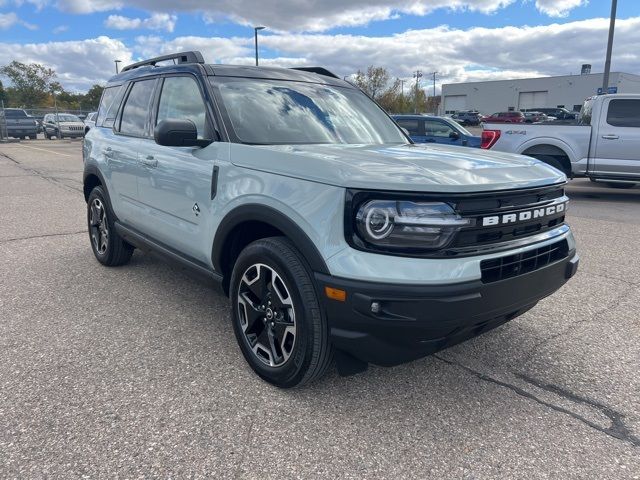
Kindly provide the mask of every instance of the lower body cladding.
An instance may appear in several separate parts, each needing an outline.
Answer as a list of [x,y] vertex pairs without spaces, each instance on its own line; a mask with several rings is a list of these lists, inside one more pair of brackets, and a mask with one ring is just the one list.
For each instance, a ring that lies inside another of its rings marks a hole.
[[[503,256],[482,262],[482,278],[471,282],[426,286],[376,283],[338,278],[328,275],[316,274],[316,279],[329,323],[332,341],[336,349],[359,361],[384,366],[393,366],[431,354],[488,331],[517,317],[533,307],[541,299],[552,294],[577,272],[579,259],[574,250],[570,249],[565,239],[554,244],[515,255],[506,252]],[[325,295],[326,287],[345,291],[344,301],[332,300]]]

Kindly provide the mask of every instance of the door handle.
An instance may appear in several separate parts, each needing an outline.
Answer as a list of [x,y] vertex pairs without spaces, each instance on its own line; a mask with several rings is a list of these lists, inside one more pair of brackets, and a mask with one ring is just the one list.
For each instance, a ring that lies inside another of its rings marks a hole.
[[153,168],[157,167],[158,162],[157,161],[152,155],[149,155],[142,160],[143,165],[148,167]]
[[604,139],[611,140],[615,140],[619,139],[619,136],[617,135],[612,134],[602,135],[603,140]]

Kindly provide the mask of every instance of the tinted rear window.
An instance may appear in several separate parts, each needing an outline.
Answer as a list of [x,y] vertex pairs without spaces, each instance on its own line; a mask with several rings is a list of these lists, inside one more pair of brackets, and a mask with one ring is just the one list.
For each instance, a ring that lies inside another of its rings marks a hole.
[[128,135],[141,136],[145,136],[150,103],[156,81],[154,79],[135,82],[131,90],[123,108],[120,126],[120,132]]
[[122,100],[122,98],[125,89],[121,86],[116,86],[112,87],[109,87],[105,89],[102,95],[96,120],[96,126],[102,126],[110,128],[113,127],[119,106]]
[[7,118],[23,118],[27,117],[26,111],[22,110],[12,110],[6,109],[5,112]]
[[640,127],[640,99],[616,99],[610,101],[607,116],[607,122],[609,125],[623,127]]

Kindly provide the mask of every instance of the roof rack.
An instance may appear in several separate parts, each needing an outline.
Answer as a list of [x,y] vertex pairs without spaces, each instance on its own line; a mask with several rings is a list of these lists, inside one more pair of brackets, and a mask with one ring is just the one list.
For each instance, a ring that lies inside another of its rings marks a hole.
[[293,70],[297,70],[302,71],[314,73],[321,75],[339,79],[341,77],[339,77],[330,71],[322,67],[294,67]]
[[205,63],[201,52],[197,51],[188,51],[186,52],[176,53],[157,57],[132,64],[122,68],[121,72],[129,71],[144,66],[154,66],[160,62],[172,60],[178,64],[192,63],[203,64]]

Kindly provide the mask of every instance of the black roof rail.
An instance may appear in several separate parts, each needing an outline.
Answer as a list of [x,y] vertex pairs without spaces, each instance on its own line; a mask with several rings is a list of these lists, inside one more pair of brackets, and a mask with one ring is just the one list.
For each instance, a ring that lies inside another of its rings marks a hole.
[[322,67],[294,67],[293,70],[296,70],[308,72],[330,77],[339,79],[341,77],[339,77],[330,71]]
[[178,64],[192,63],[205,64],[204,59],[200,51],[189,51],[166,55],[161,56],[135,63],[122,68],[121,72],[129,71],[144,66],[154,66],[160,62],[172,60]]

